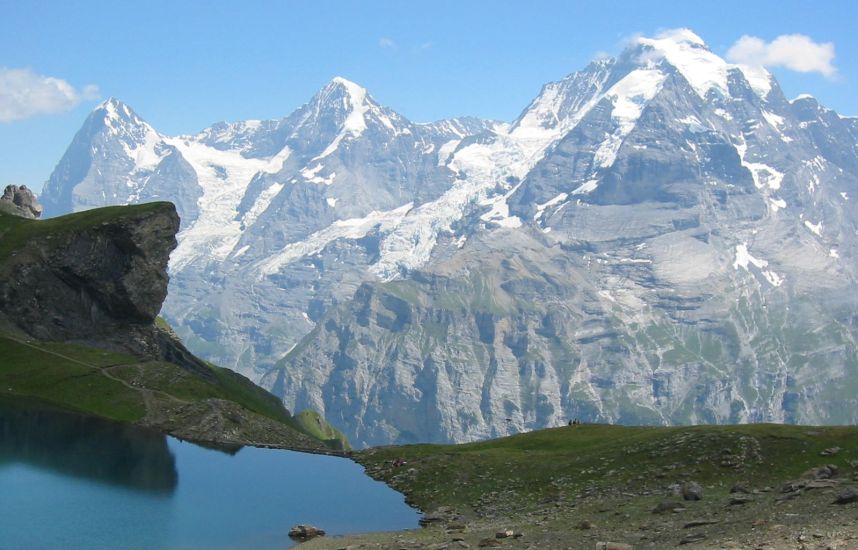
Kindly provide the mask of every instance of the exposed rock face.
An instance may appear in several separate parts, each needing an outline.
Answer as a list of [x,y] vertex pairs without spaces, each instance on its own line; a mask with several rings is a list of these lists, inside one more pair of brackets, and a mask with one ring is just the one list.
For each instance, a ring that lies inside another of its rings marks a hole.
[[287,408],[319,410],[355,444],[471,440],[566,423],[572,417],[588,422],[646,423],[755,422],[852,423],[858,421],[858,296],[858,125],[805,96],[789,101],[766,69],[727,64],[687,29],[635,40],[617,59],[604,59],[545,87],[517,120],[503,124],[461,119],[417,125],[376,102],[360,87],[338,78],[284,120],[218,124],[194,136],[161,137],[122,104],[107,102],[91,115],[45,188],[44,203],[61,211],[114,202],[134,202],[157,192],[180,203],[185,223],[171,267],[173,292],[164,309],[177,331],[199,353],[246,374],[282,395]]
[[32,191],[25,186],[8,185],[5,189],[3,194],[0,198],[0,209],[7,212],[23,217],[34,219],[40,217],[43,210]]
[[0,313],[11,323],[39,340],[109,343],[118,348],[145,356],[169,358],[185,365],[198,363],[183,347],[153,325],[167,294],[168,278],[166,270],[170,252],[175,248],[179,219],[172,203],[157,203],[124,209],[106,216],[96,211],[45,221],[32,222],[19,230],[26,238],[25,243],[0,261]]

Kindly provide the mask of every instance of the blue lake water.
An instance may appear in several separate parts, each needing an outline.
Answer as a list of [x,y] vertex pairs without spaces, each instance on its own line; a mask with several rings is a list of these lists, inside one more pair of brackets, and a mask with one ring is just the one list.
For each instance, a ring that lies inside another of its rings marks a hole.
[[37,549],[281,549],[293,545],[287,534],[293,524],[309,523],[325,529],[330,535],[417,527],[418,512],[405,504],[402,495],[364,475],[362,467],[345,458],[247,447],[227,452],[205,448],[129,426],[86,417],[13,406],[0,402],[0,550]]

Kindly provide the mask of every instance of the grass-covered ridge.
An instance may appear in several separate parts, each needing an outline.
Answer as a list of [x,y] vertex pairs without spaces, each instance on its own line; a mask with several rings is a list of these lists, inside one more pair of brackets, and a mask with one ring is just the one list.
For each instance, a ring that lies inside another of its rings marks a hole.
[[[40,342],[9,334],[0,334],[0,398],[6,396],[48,404],[65,409],[112,419],[157,427],[179,435],[183,433],[183,419],[196,422],[200,417],[223,421],[227,425],[235,421],[235,429],[244,429],[242,423],[259,424],[261,431],[275,429],[271,440],[247,441],[253,443],[311,448],[322,448],[321,441],[337,439],[319,429],[311,430],[302,422],[291,416],[278,399],[242,376],[223,368],[209,365],[214,377],[206,379],[169,362],[141,360],[127,355],[74,344]],[[202,433],[189,438],[207,439],[209,435]],[[210,440],[217,440],[219,434],[212,432]],[[226,403],[225,412],[219,410]],[[323,422],[316,425],[327,427]]]
[[136,205],[117,206],[98,208],[42,220],[27,219],[0,211],[0,260],[5,259],[12,252],[21,248],[30,240],[50,235],[74,233],[95,227],[103,223],[134,216],[162,210],[174,210],[173,204],[167,202],[154,202]]
[[591,549],[606,548],[855,548],[858,540],[858,501],[848,495],[858,495],[858,426],[827,427],[761,424],[753,425],[675,427],[636,427],[601,425],[580,425],[537,431],[489,441],[459,445],[414,445],[371,449],[354,454],[372,476],[407,494],[408,501],[426,511],[428,528],[404,533],[369,534],[336,540],[315,540],[305,544],[307,550],[359,547],[367,549],[493,547],[520,550],[539,548]]
[[[516,493],[515,506],[526,508],[548,500],[573,498],[583,492],[598,493],[656,491],[669,480],[692,479],[726,494],[733,483],[739,481],[754,486],[771,486],[799,477],[810,468],[832,462],[847,470],[851,469],[850,461],[858,459],[858,426],[814,427],[766,424],[675,427],[629,427],[605,425],[581,425],[550,429],[482,442],[462,445],[415,445],[369,449],[356,457],[375,476],[408,493],[410,500],[424,510],[447,506],[478,513],[488,496],[499,491]],[[820,459],[820,452],[831,447],[841,447],[837,456]],[[406,462],[407,467],[395,466],[397,460]]]

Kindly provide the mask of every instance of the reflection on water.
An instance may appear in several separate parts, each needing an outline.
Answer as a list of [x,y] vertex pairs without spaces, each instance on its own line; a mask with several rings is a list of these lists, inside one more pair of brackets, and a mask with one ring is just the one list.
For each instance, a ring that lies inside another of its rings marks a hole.
[[97,418],[41,408],[26,403],[0,400],[0,463],[16,462],[69,475],[146,491],[170,493],[175,490],[178,480],[174,456],[169,450],[165,436],[125,424],[107,421]]
[[332,535],[369,531],[416,528],[418,513],[405,504],[402,495],[367,477],[360,466],[344,458],[251,447],[213,450],[121,424],[0,400],[0,549],[163,549],[182,550],[283,549],[295,544],[287,537],[290,527],[301,522],[317,525]]

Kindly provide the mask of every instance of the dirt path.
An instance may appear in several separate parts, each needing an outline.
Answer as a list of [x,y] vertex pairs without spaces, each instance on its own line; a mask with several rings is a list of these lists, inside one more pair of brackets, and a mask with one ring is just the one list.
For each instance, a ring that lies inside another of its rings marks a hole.
[[36,350],[94,370],[109,379],[122,385],[128,389],[140,394],[146,412],[145,417],[154,419],[159,416],[158,412],[160,408],[157,404],[156,394],[162,398],[180,404],[190,404],[191,402],[176,397],[163,391],[151,389],[134,385],[122,378],[112,373],[110,369],[125,368],[142,368],[144,363],[132,363],[101,366],[95,365],[53,350],[47,349],[11,335],[4,335],[4,337],[17,343]]

